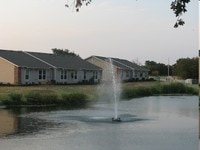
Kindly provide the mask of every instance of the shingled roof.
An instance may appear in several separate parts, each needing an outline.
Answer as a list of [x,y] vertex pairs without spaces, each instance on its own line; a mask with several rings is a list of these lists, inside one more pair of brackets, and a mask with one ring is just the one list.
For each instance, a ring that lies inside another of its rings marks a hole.
[[77,56],[67,55],[60,55],[44,53],[28,52],[29,54],[42,60],[56,67],[57,68],[69,69],[82,70],[102,70],[102,69],[88,62]]
[[4,50],[0,49],[0,57],[1,57],[6,60],[20,67],[35,68],[51,68],[51,66],[43,62],[39,61],[36,59],[28,55],[22,51],[16,51],[8,50]]
[[[131,69],[142,70],[149,70],[141,66],[137,65],[137,64],[124,59],[114,58],[111,57],[113,65],[114,65],[122,69],[131,70]],[[107,62],[109,61],[109,57],[95,56],[93,56]]]

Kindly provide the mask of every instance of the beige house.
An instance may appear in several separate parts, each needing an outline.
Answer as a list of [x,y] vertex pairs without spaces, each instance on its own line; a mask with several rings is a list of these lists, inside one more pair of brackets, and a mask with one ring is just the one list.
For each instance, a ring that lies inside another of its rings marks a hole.
[[0,75],[0,83],[3,84],[50,84],[54,83],[59,84],[66,84],[89,83],[96,83],[100,82],[102,69],[84,60],[77,56],[63,55],[58,55],[46,53],[25,52],[21,51],[0,50],[0,66],[1,70]]
[[107,80],[108,76],[106,75],[109,73],[106,73],[111,71],[110,69],[111,63],[113,67],[113,72],[116,74],[117,78],[123,81],[129,81],[140,80],[144,80],[148,79],[148,74],[149,70],[134,63],[124,59],[115,58],[111,58],[98,56],[92,56],[86,59],[86,60],[91,63],[101,68],[102,68],[102,80]]

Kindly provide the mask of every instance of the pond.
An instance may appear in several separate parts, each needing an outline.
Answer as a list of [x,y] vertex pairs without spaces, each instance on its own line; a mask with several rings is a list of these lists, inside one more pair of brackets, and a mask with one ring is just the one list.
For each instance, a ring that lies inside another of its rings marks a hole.
[[111,122],[114,112],[112,104],[106,103],[105,101],[96,103],[85,109],[75,110],[65,110],[50,108],[48,110],[36,109],[0,109],[0,146],[2,150],[83,150],[190,150],[197,150],[199,141],[198,128],[199,113],[197,96],[158,96],[154,97],[148,97],[135,99],[128,101],[120,101],[119,106],[119,115],[122,121],[120,122]]

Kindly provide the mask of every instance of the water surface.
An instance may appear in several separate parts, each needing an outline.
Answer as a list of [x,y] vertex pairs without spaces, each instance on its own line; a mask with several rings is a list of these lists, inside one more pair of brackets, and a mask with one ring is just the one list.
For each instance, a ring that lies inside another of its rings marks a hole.
[[119,105],[119,115],[122,121],[123,122],[112,122],[111,119],[114,114],[114,110],[113,105],[109,104],[104,101],[91,105],[88,109],[74,110],[57,110],[53,108],[48,110],[33,110],[29,109],[13,110],[0,109],[0,146],[2,150],[191,150],[198,149],[198,120],[199,116],[198,111],[198,97],[194,96],[158,96],[156,97],[150,97],[135,99],[128,101],[121,101]]

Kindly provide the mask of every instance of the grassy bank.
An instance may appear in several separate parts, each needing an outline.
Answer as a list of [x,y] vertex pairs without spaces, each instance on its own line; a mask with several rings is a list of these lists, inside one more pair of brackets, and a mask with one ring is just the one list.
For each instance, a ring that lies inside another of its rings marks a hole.
[[186,94],[191,95],[198,95],[198,93],[199,91],[197,86],[190,86],[185,84],[179,83],[160,83],[158,82],[153,85],[146,86],[130,87],[124,87],[124,88],[121,95],[122,99],[130,99],[140,97],[150,96],[157,95],[182,95]]
[[77,108],[81,108],[86,106],[89,101],[86,94],[78,93],[64,94],[63,93],[62,98],[58,98],[57,94],[47,93],[31,92],[25,95],[24,95],[20,93],[12,93],[8,95],[8,98],[1,101],[2,104],[7,106],[8,107],[17,107],[17,106],[21,107],[30,106],[35,107],[44,106],[42,107],[51,106],[58,106],[65,107],[70,109]]
[[[38,86],[0,86],[0,103],[7,105],[60,105],[68,107],[81,107],[86,105],[88,101],[97,99],[98,93],[98,85],[42,85]],[[122,83],[122,99],[130,99],[132,98],[148,96],[164,94],[187,94],[198,95],[198,85],[194,86],[184,85],[186,84],[175,83],[149,82],[134,82],[130,83]]]
[[64,106],[68,108],[72,108],[83,107],[87,104],[87,102],[96,98],[96,86],[94,85],[69,85],[65,86],[59,85],[42,85],[38,86],[0,86],[0,104],[6,105],[9,106],[28,106],[26,105],[33,106]]

